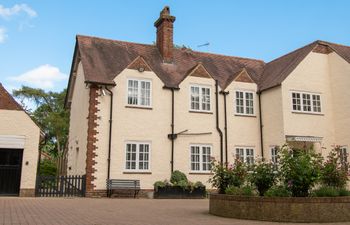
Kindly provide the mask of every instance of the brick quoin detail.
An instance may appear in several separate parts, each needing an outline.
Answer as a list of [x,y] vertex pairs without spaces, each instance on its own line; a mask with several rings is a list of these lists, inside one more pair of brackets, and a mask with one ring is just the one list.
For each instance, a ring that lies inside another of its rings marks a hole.
[[94,173],[96,172],[95,165],[96,164],[95,157],[97,156],[96,152],[97,148],[96,144],[97,140],[96,136],[97,132],[96,129],[98,125],[97,122],[97,117],[98,107],[97,107],[99,103],[97,99],[98,97],[98,88],[96,85],[92,85],[91,87],[90,85],[89,102],[88,120],[87,143],[87,148],[86,167],[86,195],[89,196],[89,193],[93,192],[95,187],[96,186],[92,183],[95,179]]

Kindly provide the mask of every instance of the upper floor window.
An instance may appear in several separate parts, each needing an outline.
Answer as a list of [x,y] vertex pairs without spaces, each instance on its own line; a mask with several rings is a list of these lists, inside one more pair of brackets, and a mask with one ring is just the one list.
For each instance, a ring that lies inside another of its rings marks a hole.
[[211,89],[208,87],[203,86],[191,85],[190,88],[190,109],[194,111],[211,111],[211,101],[210,103],[211,95]]
[[192,145],[190,146],[191,162],[191,171],[198,172],[207,172],[211,170],[210,158],[211,154],[211,146],[209,145]]
[[132,105],[146,107],[150,107],[151,105],[151,81],[146,80],[132,79],[128,79],[128,96],[127,101],[128,105]]
[[125,168],[126,170],[139,171],[145,171],[149,170],[150,166],[150,144],[148,143],[128,142],[130,143],[126,143],[126,161]]
[[236,91],[235,97],[236,107],[236,114],[250,115],[254,115],[254,96],[253,92],[249,91]]
[[254,149],[249,147],[237,147],[236,150],[236,158],[243,162],[247,163],[249,165],[253,165],[254,163]]
[[292,107],[293,111],[302,112],[317,113],[321,113],[321,98],[319,94],[306,93],[300,92],[292,92]]

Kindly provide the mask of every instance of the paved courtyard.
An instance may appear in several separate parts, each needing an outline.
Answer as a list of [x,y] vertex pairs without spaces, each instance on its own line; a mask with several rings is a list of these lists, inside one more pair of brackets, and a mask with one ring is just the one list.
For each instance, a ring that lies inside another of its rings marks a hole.
[[[22,224],[29,225],[33,224],[44,225],[78,225],[82,224],[93,225],[111,224],[132,225],[184,225],[188,224],[195,225],[224,225],[228,224],[239,225],[253,225],[282,224],[277,223],[241,220],[217,217],[208,214],[209,200],[162,200],[140,199],[100,199],[78,198],[20,198],[0,197],[0,224],[6,225],[9,224]],[[348,223],[336,223],[339,225]],[[292,223],[287,224],[292,225]]]

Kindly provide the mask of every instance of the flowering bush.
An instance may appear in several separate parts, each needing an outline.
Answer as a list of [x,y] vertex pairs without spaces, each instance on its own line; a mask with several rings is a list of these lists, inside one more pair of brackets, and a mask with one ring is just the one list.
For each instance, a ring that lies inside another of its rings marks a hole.
[[264,196],[265,192],[276,183],[277,174],[275,171],[275,165],[270,162],[263,161],[259,161],[257,164],[253,165],[252,169],[252,173],[250,175],[250,182],[255,185],[258,191],[260,196]]
[[348,178],[346,169],[347,167],[342,164],[340,157],[340,149],[341,148],[337,147],[331,151],[327,158],[322,167],[321,174],[321,183],[326,186],[342,188],[346,185]]
[[232,165],[223,165],[218,162],[214,160],[213,160],[211,165],[212,171],[214,175],[209,180],[213,187],[218,188],[218,190],[220,194],[224,194],[226,189],[230,186],[234,186],[239,187],[243,185],[245,181],[247,173],[247,168],[245,164],[238,160],[235,160],[235,163]]
[[282,182],[286,185],[287,189],[291,191],[293,197],[304,197],[308,196],[311,188],[319,181],[321,174],[322,157],[318,154],[314,153],[312,149],[308,150],[302,149],[292,149],[286,145],[281,148],[280,169]]

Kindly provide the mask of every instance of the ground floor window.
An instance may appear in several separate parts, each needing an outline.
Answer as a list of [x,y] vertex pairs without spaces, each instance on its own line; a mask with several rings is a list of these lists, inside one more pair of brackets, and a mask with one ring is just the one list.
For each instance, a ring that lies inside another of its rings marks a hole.
[[139,171],[145,171],[149,170],[150,166],[150,145],[149,143],[135,142],[127,142],[126,145],[126,161],[125,168],[126,170]]
[[190,148],[191,167],[191,171],[198,172],[209,172],[211,169],[210,159],[212,148],[210,145],[191,145]]
[[349,169],[347,168],[348,156],[348,152],[347,147],[341,147],[340,150],[340,157],[341,163],[344,168]]
[[278,147],[276,146],[274,146],[270,148],[271,150],[271,162],[276,165],[278,162]]
[[247,163],[249,165],[253,165],[254,163],[254,149],[250,147],[237,147],[236,150],[236,158],[241,161]]

